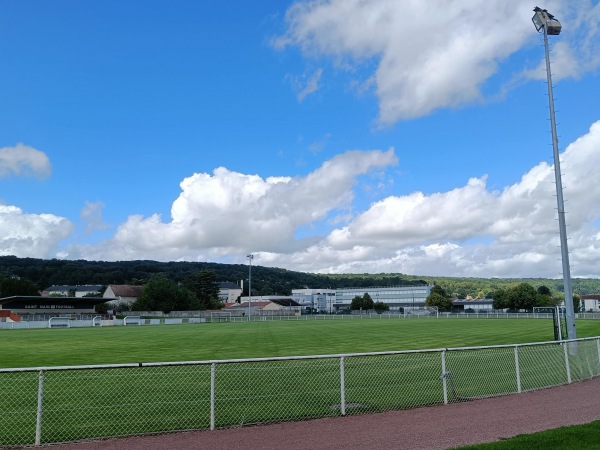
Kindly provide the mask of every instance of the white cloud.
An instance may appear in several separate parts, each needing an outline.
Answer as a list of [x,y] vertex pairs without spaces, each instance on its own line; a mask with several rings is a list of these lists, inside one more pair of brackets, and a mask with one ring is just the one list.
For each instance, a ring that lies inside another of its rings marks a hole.
[[[301,271],[342,272],[397,272],[426,275],[504,277],[561,277],[561,269],[553,167],[543,162],[528,171],[519,182],[500,191],[488,191],[485,177],[470,179],[465,186],[446,192],[427,195],[419,192],[408,195],[388,197],[375,203],[352,219],[347,225],[334,230],[324,239],[293,255],[263,254],[261,261],[269,265],[291,267]],[[595,181],[594,171],[600,162],[600,121],[592,125],[589,132],[570,145],[562,155],[566,191],[568,232],[573,274],[579,276],[598,276],[597,262],[600,257],[600,233],[597,226],[600,216],[600,186]]]
[[183,180],[180,185],[182,192],[172,205],[170,222],[163,222],[159,214],[149,217],[131,216],[119,227],[112,243],[70,251],[71,255],[76,253],[95,259],[128,259],[150,255],[154,259],[197,259],[201,254],[213,259],[232,254],[244,254],[248,251],[270,251],[285,254],[305,247],[304,241],[293,240],[298,227],[327,219],[329,215],[350,208],[354,196],[352,189],[358,175],[395,164],[397,160],[392,148],[388,152],[376,151],[352,151],[336,156],[305,177],[272,177],[264,179],[257,175],[248,175],[230,171],[222,167],[217,169],[211,174],[203,173],[195,174]]
[[13,255],[21,257],[28,257],[45,258],[54,257],[60,243],[69,236],[73,228],[73,224],[65,218],[50,214],[26,214],[18,207],[0,204],[0,255]]
[[[532,5],[518,0],[468,0],[448,2],[437,8],[423,2],[391,0],[315,0],[295,3],[286,13],[287,33],[274,41],[275,47],[299,46],[307,57],[331,57],[338,67],[352,71],[372,64],[374,68],[363,84],[374,85],[379,102],[379,122],[384,125],[426,115],[439,108],[450,108],[481,100],[481,86],[497,71],[498,63],[525,46],[535,42],[535,31],[531,22]],[[600,5],[593,6],[591,0],[568,2],[564,0],[550,0],[544,6],[563,21],[565,27],[579,31],[562,35],[553,52],[554,68],[559,77],[579,76],[600,66],[600,46],[599,41]],[[533,70],[525,72],[526,76],[543,77],[544,71]]]
[[319,84],[324,69],[320,68],[315,70],[310,77],[304,76],[300,78],[293,78],[293,83],[294,87],[297,92],[297,99],[300,103],[308,96],[316,92],[320,88]]
[[[393,150],[388,151],[350,152],[337,156],[306,176],[297,178],[280,177],[264,179],[256,175],[246,175],[219,168],[211,174],[196,174],[182,181],[180,197],[172,204],[171,222],[163,222],[160,216],[133,216],[120,226],[113,240],[94,246],[72,249],[71,256],[93,259],[118,259],[201,260],[242,263],[248,251],[257,254],[257,264],[310,272],[398,272],[419,275],[503,277],[561,277],[561,269],[553,167],[543,161],[531,169],[516,183],[501,190],[488,190],[485,176],[469,179],[463,187],[427,195],[420,192],[382,198],[363,211],[353,212],[350,206],[357,176],[397,163]],[[573,276],[598,276],[597,262],[600,258],[600,184],[596,183],[595,168],[600,166],[600,124],[598,120],[587,133],[569,145],[562,155],[569,241]],[[307,239],[294,239],[296,230],[325,222],[332,228],[325,236],[314,235]],[[338,223],[334,218],[344,215],[345,219]]]
[[13,147],[0,147],[0,177],[8,177],[12,175],[19,176],[32,176],[42,179],[48,177],[51,173],[51,165],[49,159],[45,153],[20,143]]
[[86,201],[80,213],[80,216],[83,220],[85,224],[85,233],[90,234],[95,231],[105,229],[110,226],[104,222],[102,218],[102,211],[105,206],[103,202],[94,202]]

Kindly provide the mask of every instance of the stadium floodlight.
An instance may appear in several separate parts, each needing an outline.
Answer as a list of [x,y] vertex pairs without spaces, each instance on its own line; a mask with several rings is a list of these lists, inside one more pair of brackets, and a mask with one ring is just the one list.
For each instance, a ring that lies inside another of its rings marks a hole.
[[535,6],[532,20],[537,31],[539,32],[543,30],[544,38],[545,55],[551,126],[553,151],[555,179],[557,198],[559,226],[562,260],[564,287],[564,299],[567,334],[568,339],[576,339],[575,321],[568,249],[565,218],[564,204],[557,134],[556,127],[553,91],[551,76],[548,41],[548,35],[559,35],[561,31],[562,27],[559,21],[551,14],[546,10]]
[[248,320],[250,323],[251,309],[251,301],[252,297],[251,290],[251,274],[252,260],[254,259],[254,255],[252,254],[248,254],[247,257],[249,261],[249,286],[248,307]]
[[537,31],[540,32],[541,28],[545,29],[548,35],[559,35],[561,31],[562,27],[560,22],[554,18],[554,16],[544,9],[538,8],[540,7],[535,7],[534,10],[535,14],[532,19],[532,20]]

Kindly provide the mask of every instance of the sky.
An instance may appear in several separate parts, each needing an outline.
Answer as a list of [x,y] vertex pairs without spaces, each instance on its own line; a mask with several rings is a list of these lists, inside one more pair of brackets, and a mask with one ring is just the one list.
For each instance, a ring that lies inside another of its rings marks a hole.
[[549,0],[539,6],[518,0],[462,0],[430,2],[407,0],[277,0],[213,2],[150,0],[141,1],[2,0],[0,10],[0,254],[49,259],[193,261],[246,264],[251,253],[256,265],[319,273],[399,273],[424,276],[562,278],[562,269],[543,39],[531,22],[534,6],[546,8],[563,24],[562,34],[549,38],[571,269],[573,277],[600,277],[600,106],[600,4],[598,0]]

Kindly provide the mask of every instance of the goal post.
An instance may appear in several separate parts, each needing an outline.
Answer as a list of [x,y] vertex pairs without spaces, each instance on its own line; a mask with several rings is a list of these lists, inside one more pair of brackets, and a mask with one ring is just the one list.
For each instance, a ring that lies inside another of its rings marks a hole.
[[[559,340],[559,341],[563,339],[564,330],[566,330],[566,326],[563,322],[564,314],[563,308],[556,306],[545,306],[543,307],[533,307],[533,312],[535,318],[548,318],[552,317],[553,321],[554,336],[555,340]],[[545,315],[542,317],[540,315]]]
[[427,317],[433,317],[438,318],[439,316],[438,307],[433,306],[431,307],[405,307],[403,312],[405,318],[414,317],[412,318]]

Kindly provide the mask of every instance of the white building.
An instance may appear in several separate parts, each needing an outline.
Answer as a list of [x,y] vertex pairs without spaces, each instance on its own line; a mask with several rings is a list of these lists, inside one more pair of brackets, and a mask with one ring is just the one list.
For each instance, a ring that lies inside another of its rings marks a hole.
[[235,303],[242,293],[242,288],[235,283],[231,282],[218,282],[217,284],[219,289],[218,298],[221,302],[226,303]]
[[330,289],[294,289],[292,292],[292,298],[304,308],[311,308],[313,312],[324,313],[331,313],[335,312],[334,305],[336,294],[336,290]]
[[580,295],[580,312],[596,312],[600,311],[600,295],[596,294],[589,295]]
[[43,296],[84,297],[91,294],[95,295],[100,293],[104,286],[100,285],[54,285],[41,292]]
[[425,302],[431,291],[434,285],[411,285],[409,286],[377,287],[343,288],[336,290],[335,299],[333,306],[335,312],[342,310],[349,310],[353,299],[357,296],[361,297],[367,292],[374,302],[382,302],[390,307],[390,311],[399,311],[403,308],[410,307],[425,307]]

